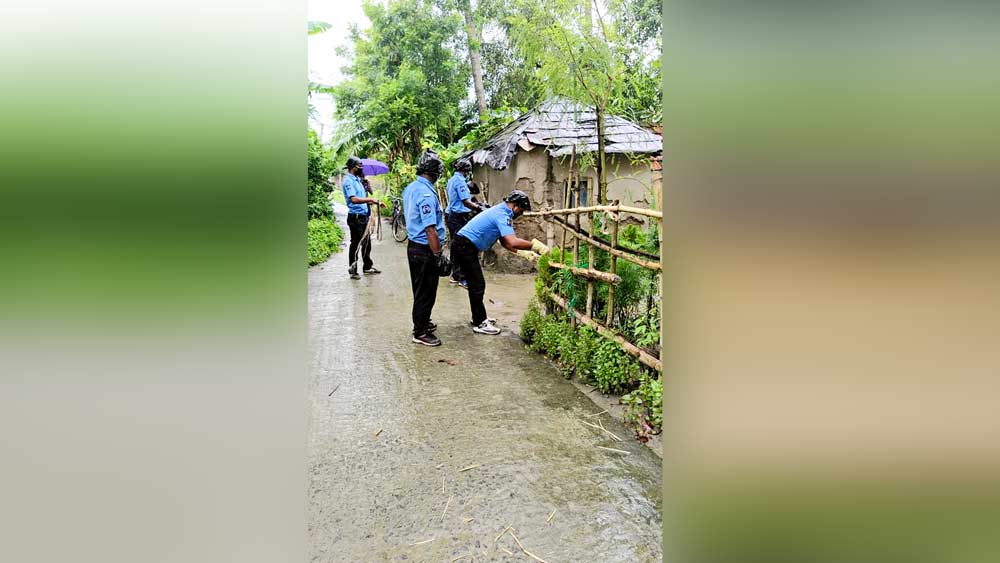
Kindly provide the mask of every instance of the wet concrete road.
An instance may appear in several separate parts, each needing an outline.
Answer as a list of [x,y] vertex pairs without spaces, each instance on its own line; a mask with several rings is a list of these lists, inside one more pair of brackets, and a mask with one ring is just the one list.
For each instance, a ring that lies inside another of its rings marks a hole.
[[[431,348],[410,343],[410,292],[404,246],[384,231],[384,240],[375,244],[373,258],[383,274],[353,281],[346,275],[346,249],[308,272],[311,354],[308,519],[312,562],[414,562],[489,561],[531,561],[509,533],[495,543],[495,538],[509,525],[526,550],[549,563],[661,561],[661,460],[630,436],[624,426],[606,416],[587,417],[599,410],[543,358],[527,350],[516,334],[516,321],[533,290],[531,276],[487,275],[487,309],[505,330],[501,336],[475,335],[467,325],[470,315],[465,291],[442,280],[433,317],[444,346]],[[622,442],[582,422],[596,423],[598,417]],[[598,446],[627,451],[624,455]]]

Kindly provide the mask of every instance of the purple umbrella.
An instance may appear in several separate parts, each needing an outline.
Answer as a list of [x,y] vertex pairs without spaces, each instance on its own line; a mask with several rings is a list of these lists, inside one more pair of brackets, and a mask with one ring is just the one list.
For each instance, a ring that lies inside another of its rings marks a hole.
[[377,160],[365,158],[366,159],[362,159],[363,169],[365,176],[374,176],[387,173],[390,171],[389,166]]

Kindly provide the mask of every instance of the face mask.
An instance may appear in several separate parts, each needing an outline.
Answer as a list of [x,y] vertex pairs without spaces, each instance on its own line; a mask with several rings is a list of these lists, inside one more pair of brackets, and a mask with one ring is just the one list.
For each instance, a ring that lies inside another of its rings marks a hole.
[[523,211],[519,206],[515,206],[514,213],[514,217],[515,219],[520,217],[523,213]]

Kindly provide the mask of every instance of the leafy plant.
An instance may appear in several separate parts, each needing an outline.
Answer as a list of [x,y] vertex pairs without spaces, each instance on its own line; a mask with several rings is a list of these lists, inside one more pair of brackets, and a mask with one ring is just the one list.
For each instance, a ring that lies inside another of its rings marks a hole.
[[344,235],[343,231],[339,224],[330,219],[312,219],[307,222],[307,264],[311,266],[327,260],[332,253],[339,251]]
[[329,151],[321,142],[317,134],[309,129],[307,136],[307,219],[330,219],[334,216],[329,202],[328,195],[334,188],[329,179],[336,167],[331,158]]
[[651,435],[660,433],[662,429],[662,385],[659,380],[646,374],[642,374],[638,388],[622,397],[621,402],[625,407],[624,422],[636,432],[637,438],[643,441],[648,440]]

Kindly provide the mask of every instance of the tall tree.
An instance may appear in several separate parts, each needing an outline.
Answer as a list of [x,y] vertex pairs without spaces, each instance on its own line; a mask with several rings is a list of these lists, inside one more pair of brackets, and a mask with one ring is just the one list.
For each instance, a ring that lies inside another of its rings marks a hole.
[[469,71],[461,54],[460,34],[462,20],[458,14],[444,12],[433,0],[391,0],[385,4],[365,0],[363,8],[372,26],[364,32],[353,26],[350,35],[351,48],[341,51],[351,56],[351,62],[342,70],[349,79],[333,88],[338,117],[352,120],[365,131],[371,147],[380,147],[389,159],[415,160],[426,137],[443,144],[450,144],[460,133],[467,116],[461,103],[466,99]]
[[480,120],[485,117],[487,110],[487,104],[485,90],[483,83],[483,72],[481,60],[481,48],[482,44],[478,25],[474,16],[471,0],[459,0],[459,4],[466,26],[468,47],[475,93]]
[[553,93],[583,102],[595,108],[597,123],[597,143],[598,201],[605,204],[607,191],[604,124],[607,113],[629,70],[622,57],[621,39],[616,28],[598,4],[589,0],[551,0],[541,3],[530,0],[515,0],[519,11],[512,19],[512,36],[529,61],[537,66],[539,72]]

